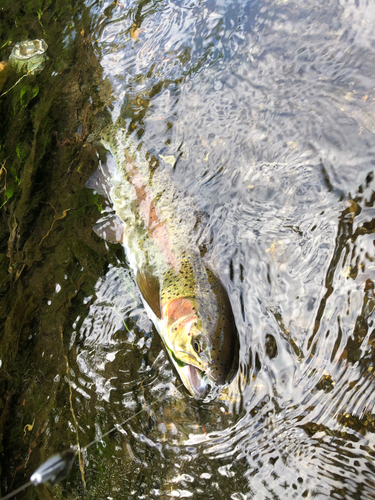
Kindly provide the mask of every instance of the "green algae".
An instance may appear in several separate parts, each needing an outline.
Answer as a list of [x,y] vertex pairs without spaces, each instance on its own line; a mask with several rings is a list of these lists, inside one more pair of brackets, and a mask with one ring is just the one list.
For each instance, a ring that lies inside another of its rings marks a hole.
[[[111,257],[103,244],[90,229],[103,205],[100,198],[85,187],[85,182],[97,166],[97,159],[92,147],[85,144],[84,140],[90,114],[100,106],[91,90],[102,73],[89,43],[85,42],[82,30],[87,30],[90,21],[88,12],[82,2],[31,0],[20,5],[9,1],[3,2],[0,20],[0,59],[7,60],[15,41],[30,38],[44,38],[48,41],[50,58],[42,73],[29,75],[0,99],[0,108],[3,119],[0,125],[0,277],[0,452],[0,493],[19,486],[52,451],[45,449],[45,434],[53,418],[66,411],[71,416],[66,383],[68,342],[67,333],[71,323],[77,295],[92,296],[97,278],[105,271]],[[44,486],[24,492],[24,498],[52,498]],[[66,434],[65,419],[54,426],[56,446],[60,445],[61,433]],[[2,89],[10,88],[17,82],[17,75],[8,70]],[[64,42],[60,33],[73,34],[73,26],[80,26],[79,33]],[[61,285],[61,292],[56,294],[56,283]],[[77,135],[78,127],[83,125],[81,133]],[[94,102],[88,102],[93,95]]]

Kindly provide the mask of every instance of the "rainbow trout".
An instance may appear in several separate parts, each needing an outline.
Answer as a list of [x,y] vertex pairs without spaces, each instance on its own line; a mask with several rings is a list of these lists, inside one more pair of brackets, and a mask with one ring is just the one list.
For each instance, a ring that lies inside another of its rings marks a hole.
[[133,270],[147,311],[155,326],[183,383],[194,398],[205,398],[211,388],[228,383],[237,370],[239,343],[230,302],[223,286],[202,258],[196,244],[195,226],[197,221],[197,213],[189,197],[172,182],[170,167],[159,165],[157,169],[152,169],[146,155],[139,151],[123,127],[117,125],[106,128],[88,139],[92,142],[101,143],[108,152],[106,165],[99,165],[98,172],[90,179],[88,186],[100,192],[104,191],[113,205],[114,214],[102,219],[93,229],[100,236],[108,241],[120,243],[124,246],[128,262]]

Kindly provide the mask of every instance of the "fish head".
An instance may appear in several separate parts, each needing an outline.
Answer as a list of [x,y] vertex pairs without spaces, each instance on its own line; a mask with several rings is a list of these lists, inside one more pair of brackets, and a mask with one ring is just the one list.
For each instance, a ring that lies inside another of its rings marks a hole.
[[195,366],[200,370],[205,371],[211,362],[212,343],[209,336],[204,333],[200,320],[196,311],[195,300],[192,298],[179,298],[170,302],[164,309],[166,315],[167,331],[167,337],[174,354],[181,362]]
[[203,310],[199,301],[194,297],[183,297],[172,300],[163,307],[163,317],[164,331],[162,335],[164,339],[174,364],[183,383],[193,397],[200,399],[205,397],[213,385],[224,385],[237,370],[238,360],[238,337],[229,300],[220,283],[220,289],[213,294],[216,299],[214,306],[214,313],[208,314]]
[[201,275],[206,278],[198,282],[194,273],[186,266],[183,272],[176,273],[173,269],[165,275],[160,294],[160,280],[152,274],[144,270],[137,272],[137,281],[144,300],[150,308],[156,319],[158,330],[173,363],[183,383],[192,396],[198,399],[205,399],[211,387],[222,385],[229,381],[238,369],[239,347],[238,335],[229,298],[224,288],[216,276],[207,268],[201,268]]

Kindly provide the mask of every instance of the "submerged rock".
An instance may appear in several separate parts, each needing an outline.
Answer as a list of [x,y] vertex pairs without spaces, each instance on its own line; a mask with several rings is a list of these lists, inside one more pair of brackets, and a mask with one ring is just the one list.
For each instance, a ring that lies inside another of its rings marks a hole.
[[35,39],[37,40],[28,40],[17,43],[14,47],[9,58],[9,63],[16,71],[21,72],[30,73],[32,74],[41,71],[44,67],[44,62],[48,59],[46,52],[48,46],[44,40]]

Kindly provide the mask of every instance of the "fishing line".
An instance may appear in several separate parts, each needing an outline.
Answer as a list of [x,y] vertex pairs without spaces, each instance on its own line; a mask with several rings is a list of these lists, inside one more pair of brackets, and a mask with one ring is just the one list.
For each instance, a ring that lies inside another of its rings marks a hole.
[[30,480],[29,482],[24,484],[24,485],[20,487],[16,490],[15,490],[11,493],[7,495],[6,496],[1,498],[0,500],[7,500],[11,498],[25,489],[33,484]]
[[[17,489],[3,497],[0,500],[8,500],[31,485],[37,486],[44,483],[49,483],[53,485],[65,479],[69,474],[74,462],[74,460],[80,449],[71,448],[60,453],[54,455],[49,458],[41,465],[37,469],[31,476],[29,481]],[[92,441],[79,451],[83,452],[106,437],[114,431],[145,411],[147,410],[144,408],[121,423],[117,424],[99,438]]]

